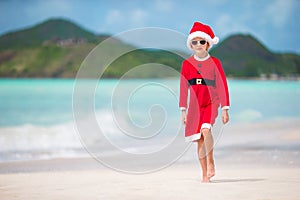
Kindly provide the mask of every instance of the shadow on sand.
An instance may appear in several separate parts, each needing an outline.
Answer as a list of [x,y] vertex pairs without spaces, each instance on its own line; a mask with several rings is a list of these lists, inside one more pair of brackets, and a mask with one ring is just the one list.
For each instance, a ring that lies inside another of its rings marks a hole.
[[257,182],[267,180],[265,179],[259,179],[255,178],[257,179],[247,178],[249,179],[223,179],[211,180],[211,183],[226,183],[241,182]]

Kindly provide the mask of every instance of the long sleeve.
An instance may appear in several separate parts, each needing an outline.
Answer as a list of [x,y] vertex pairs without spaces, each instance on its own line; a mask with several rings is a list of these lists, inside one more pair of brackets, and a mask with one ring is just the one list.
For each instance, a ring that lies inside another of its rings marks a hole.
[[182,67],[180,77],[180,92],[179,107],[182,109],[187,108],[188,89],[189,85],[188,86],[187,73],[188,73],[187,68],[186,62],[185,60],[182,64]]
[[216,64],[216,85],[217,91],[219,98],[222,110],[223,109],[229,109],[230,104],[229,97],[228,86],[226,78],[226,76],[222,67],[222,65],[221,63],[218,59],[214,58],[214,60]]

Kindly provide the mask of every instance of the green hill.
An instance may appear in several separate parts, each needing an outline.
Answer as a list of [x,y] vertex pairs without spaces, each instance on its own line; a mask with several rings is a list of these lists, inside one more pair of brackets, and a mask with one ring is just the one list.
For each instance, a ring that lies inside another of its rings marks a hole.
[[213,49],[212,54],[220,59],[227,74],[229,75],[241,77],[256,77],[262,74],[268,75],[273,74],[277,74],[283,76],[288,76],[300,74],[300,56],[295,54],[282,54],[274,53],[270,51],[256,39],[250,35],[240,35],[233,35],[227,38],[223,41],[215,48]]
[[94,34],[85,30],[73,23],[63,19],[52,19],[47,21],[46,21],[35,26],[31,28],[6,34],[0,37],[0,49],[23,48],[30,46],[38,46],[42,44],[47,41],[55,41],[67,39],[72,38],[77,39],[81,38],[89,42],[94,42],[97,40],[97,36]]
[[[27,29],[6,34],[0,37],[0,77],[37,77],[41,78],[46,77],[75,77],[78,70],[81,64],[85,58],[97,44],[110,36],[104,35],[95,35],[83,29],[74,23],[61,19],[52,19]],[[156,51],[144,49],[140,49],[131,52],[120,57],[108,67],[103,76],[111,78],[121,77],[125,72],[134,67],[142,64],[153,63],[158,63],[167,65],[180,70],[180,64],[183,59],[179,56],[166,51]],[[122,48],[128,45],[118,40],[111,40],[109,48],[112,51],[118,48]],[[160,77],[164,75],[159,73],[153,74],[152,72],[151,77]],[[140,74],[140,77],[150,77],[146,74]],[[110,52],[105,52],[108,57]]]
[[[94,47],[109,36],[107,35],[96,35],[67,20],[61,19],[51,19],[30,28],[6,34],[0,37],[0,77],[57,77],[70,78],[75,77],[78,70],[81,64],[85,58]],[[271,52],[258,41],[250,35],[233,35],[224,40],[212,50],[211,54],[221,59],[225,72],[229,75],[237,77],[255,77],[264,74],[269,75],[273,73],[284,76],[290,76],[296,74],[300,75],[300,60],[299,55],[293,54],[277,54]],[[183,58],[167,51],[143,49],[139,49],[122,56],[112,63],[104,73],[104,77],[113,78],[121,77],[125,73],[132,68],[143,64],[152,63],[158,63],[170,66],[179,72]],[[128,46],[128,45],[119,40],[112,40],[109,46],[109,50],[112,51]],[[146,71],[136,76],[141,78],[154,77],[162,77],[167,75],[159,72],[155,73]],[[104,56],[109,56],[109,51],[106,51]],[[180,53],[184,58],[188,54]]]

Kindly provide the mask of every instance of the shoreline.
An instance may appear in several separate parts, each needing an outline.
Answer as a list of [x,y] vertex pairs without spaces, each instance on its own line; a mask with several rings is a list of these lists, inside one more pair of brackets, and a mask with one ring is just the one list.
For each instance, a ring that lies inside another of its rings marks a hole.
[[[227,80],[232,80],[251,81],[263,81],[261,82],[268,81],[283,81],[296,82],[300,82],[300,76],[294,77],[286,77],[282,76],[266,78],[264,77],[235,77],[228,75]],[[66,77],[0,77],[0,80],[71,80],[69,81],[78,80],[98,80],[100,79],[90,78],[86,78]],[[145,80],[150,79],[156,80],[154,79],[161,80],[179,80],[178,77],[170,77],[158,78],[154,78],[148,77],[150,78],[129,78],[125,80]],[[118,80],[121,78],[116,77],[114,78],[101,78],[101,80]]]
[[[300,129],[299,131],[300,118],[292,120],[278,120],[265,123],[239,123],[239,125],[234,125],[225,126],[222,133],[218,133],[214,136],[215,140],[214,152],[216,163],[226,166],[228,163],[239,166],[267,166],[286,167],[291,168],[300,167]],[[77,155],[56,157],[16,160],[4,160],[0,162],[0,173],[17,172],[27,172],[56,170],[81,169],[89,169],[106,168],[95,159],[90,156],[83,148]],[[178,159],[174,160],[174,165],[181,164],[197,163],[196,144],[192,143],[188,150]],[[121,162],[125,159],[115,154],[108,154],[109,158],[115,163]],[[143,165],[148,165],[156,161],[147,161]],[[156,159],[164,159],[162,156]],[[261,130],[252,132],[251,130]]]
[[[266,147],[262,148],[258,146],[256,147],[245,147],[242,145],[238,146],[233,146],[229,147],[225,146],[216,146],[214,152],[214,156],[216,167],[225,168],[270,168],[279,169],[283,168],[290,169],[300,169],[299,149],[297,145],[291,147],[285,146],[281,148]],[[0,174],[36,173],[45,172],[75,171],[96,170],[109,170],[121,173],[121,171],[106,166],[95,158],[88,155],[84,157],[58,158],[27,160],[20,160],[0,162]],[[174,160],[174,162],[160,167],[156,170],[158,164],[153,161],[155,167],[149,172],[143,172],[137,174],[155,173],[161,170],[166,170],[175,166],[198,166],[198,162],[196,152],[196,145],[192,145],[178,160]],[[111,156],[111,160],[122,162],[122,160],[117,156]],[[141,169],[144,165],[148,168],[152,161],[145,163],[141,163]],[[160,160],[164,158],[156,158]]]

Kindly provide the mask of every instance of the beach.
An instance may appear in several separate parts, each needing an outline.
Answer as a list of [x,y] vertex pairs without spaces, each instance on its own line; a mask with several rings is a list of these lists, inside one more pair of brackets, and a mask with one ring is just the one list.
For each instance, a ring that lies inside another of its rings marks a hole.
[[[123,199],[127,200],[144,199],[156,199],[160,200],[171,199],[177,200],[190,199],[236,200],[240,199],[247,200],[296,200],[300,198],[300,193],[298,189],[300,184],[299,148],[292,143],[299,143],[299,120],[289,122],[275,123],[263,123],[264,129],[261,127],[261,123],[244,124],[226,127],[223,134],[215,146],[215,155],[216,175],[212,178],[211,183],[202,183],[200,166],[196,157],[196,145],[192,144],[188,150],[174,163],[161,169],[148,173],[133,174],[117,171],[105,166],[97,160],[91,157],[79,158],[63,158],[40,160],[5,162],[0,163],[0,198],[6,200],[41,199],[46,200],[75,199],[105,199],[112,200]],[[263,130],[257,133],[251,132],[251,128]],[[274,133],[266,136],[266,132]],[[159,160],[151,160],[153,164]],[[288,125],[288,129],[283,128]],[[284,135],[285,131],[289,133]],[[116,157],[112,159],[120,159]]]
[[[87,104],[85,99],[78,101],[78,110],[72,108],[73,80],[18,80],[6,79],[0,81],[0,108],[2,116],[0,122],[0,200],[28,200],[92,199],[103,200],[126,199],[130,200],[139,199],[179,199],[212,199],[233,200],[237,199],[262,200],[292,200],[300,199],[299,187],[300,183],[300,123],[298,102],[300,93],[300,86],[299,82],[243,81],[233,80],[228,82],[231,90],[232,106],[229,111],[230,121],[226,126],[222,126],[219,117],[213,129],[215,141],[214,151],[216,170],[216,174],[208,184],[201,183],[202,174],[196,151],[196,144],[187,145],[184,140],[184,132],[180,122],[180,112],[177,99],[174,91],[178,91],[178,82],[173,80],[126,80],[121,86],[138,88],[142,85],[142,90],[135,93],[127,100],[125,90],[113,93],[117,80],[105,80],[96,90],[94,111],[91,116],[82,111],[83,115],[73,119],[73,115]],[[87,81],[84,85],[90,85],[94,82]],[[155,124],[147,129],[151,122]],[[112,99],[116,93],[118,98]],[[161,97],[158,102],[157,93]]]
[[[4,173],[0,174],[0,194],[1,198],[6,200],[37,199],[49,200],[72,199],[111,199],[109,200],[120,199],[132,200],[139,199],[159,199],[163,200],[168,199],[226,199],[230,200],[239,199],[255,199],[259,200],[266,199],[270,200],[283,199],[295,200],[300,198],[300,193],[298,190],[300,182],[300,167],[272,166],[266,166],[256,165],[255,162],[251,165],[228,166],[224,164],[217,165],[216,176],[213,178],[211,183],[201,183],[200,168],[197,162],[186,164],[175,164],[169,167],[153,173],[137,175],[122,173],[106,168],[102,166],[94,160],[86,159],[55,159],[57,160],[16,162],[10,165],[11,169],[22,168],[24,172]],[[35,166],[40,166],[39,170],[29,171]]]
[[[86,199],[113,200],[122,199],[126,200],[145,199],[156,199],[161,200],[170,199],[179,200],[184,199],[233,200],[237,199],[250,200],[296,200],[300,198],[300,193],[298,189],[300,184],[299,133],[299,120],[289,122],[275,123],[261,123],[244,124],[226,127],[215,147],[215,155],[216,175],[212,178],[211,183],[202,183],[200,167],[196,155],[196,145],[192,144],[188,150],[177,160],[172,164],[150,173],[142,173],[136,174],[120,172],[105,166],[97,160],[88,156],[80,158],[62,158],[39,160],[24,160],[4,162],[0,162],[0,198],[6,200],[21,200],[28,199],[35,200]],[[124,158],[120,160],[117,156],[112,156],[113,163],[124,162]],[[149,160],[148,165],[157,163],[165,157],[160,157],[156,160]],[[263,130],[259,132],[252,132],[251,128]],[[290,127],[285,129],[286,124]]]

